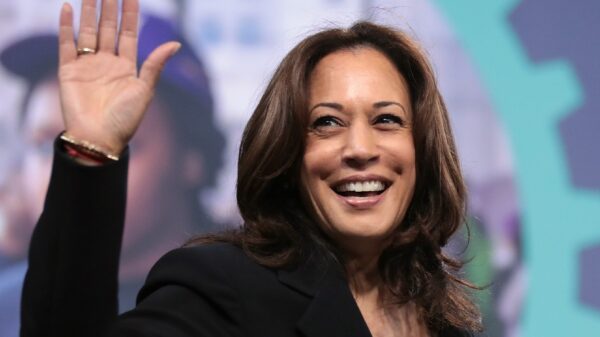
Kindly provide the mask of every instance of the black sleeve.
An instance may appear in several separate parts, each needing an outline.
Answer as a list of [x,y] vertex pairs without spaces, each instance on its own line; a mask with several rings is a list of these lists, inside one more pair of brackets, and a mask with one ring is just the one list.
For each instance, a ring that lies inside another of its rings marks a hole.
[[62,336],[94,337],[107,336],[198,336],[242,336],[241,310],[238,296],[230,276],[235,269],[232,250],[216,245],[178,249],[164,256],[153,268],[139,296],[136,308],[117,318],[118,267],[125,208],[127,164],[127,156],[118,162],[98,167],[80,166],[56,148],[50,183],[43,212],[33,233],[29,254],[29,266],[25,280],[22,299],[21,337]]
[[34,230],[29,248],[28,267],[23,288],[21,312],[21,337],[54,336],[103,336],[117,315],[118,266],[125,211],[128,157],[127,150],[119,161],[96,167],[83,166],[74,161],[60,149],[56,140],[52,171],[43,211]]

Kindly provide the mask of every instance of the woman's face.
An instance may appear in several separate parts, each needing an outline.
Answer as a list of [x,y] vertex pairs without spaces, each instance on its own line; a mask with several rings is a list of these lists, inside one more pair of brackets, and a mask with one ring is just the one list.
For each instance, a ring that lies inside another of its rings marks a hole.
[[338,51],[328,55],[319,62],[311,75],[309,94],[309,128],[301,172],[304,198],[324,231],[344,250],[349,253],[372,249],[382,249],[393,231],[401,222],[411,201],[416,180],[415,157],[412,129],[412,114],[409,89],[404,78],[383,54],[371,48],[364,47],[355,49]]

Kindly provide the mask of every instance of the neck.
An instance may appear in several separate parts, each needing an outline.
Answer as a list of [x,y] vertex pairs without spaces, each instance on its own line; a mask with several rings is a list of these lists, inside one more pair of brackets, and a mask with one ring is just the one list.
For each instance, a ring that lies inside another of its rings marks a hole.
[[350,288],[356,297],[366,296],[367,295],[376,293],[381,283],[381,279],[378,270],[379,253],[367,254],[360,253],[362,254],[346,254],[345,259],[345,268],[348,276]]
[[349,276],[349,286],[358,307],[370,331],[373,336],[430,336],[429,332],[426,325],[422,320],[413,302],[400,305],[393,301],[390,294],[384,286],[378,271],[378,263],[380,254],[375,255],[363,256],[346,258],[345,268]]

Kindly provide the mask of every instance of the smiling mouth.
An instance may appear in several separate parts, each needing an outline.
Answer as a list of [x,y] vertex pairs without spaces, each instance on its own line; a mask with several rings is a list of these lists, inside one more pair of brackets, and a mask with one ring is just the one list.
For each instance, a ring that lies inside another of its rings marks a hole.
[[345,197],[367,197],[376,196],[382,194],[389,186],[389,184],[383,181],[377,180],[370,180],[366,181],[351,181],[342,183],[337,185],[332,188],[339,195]]

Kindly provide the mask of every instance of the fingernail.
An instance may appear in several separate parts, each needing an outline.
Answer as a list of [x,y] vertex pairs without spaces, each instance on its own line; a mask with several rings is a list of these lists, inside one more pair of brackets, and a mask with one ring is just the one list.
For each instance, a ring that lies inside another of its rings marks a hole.
[[182,43],[177,42],[177,43],[176,47],[172,50],[171,55],[173,55],[177,53],[180,49],[182,45],[180,44]]

